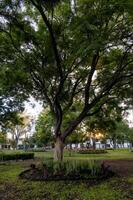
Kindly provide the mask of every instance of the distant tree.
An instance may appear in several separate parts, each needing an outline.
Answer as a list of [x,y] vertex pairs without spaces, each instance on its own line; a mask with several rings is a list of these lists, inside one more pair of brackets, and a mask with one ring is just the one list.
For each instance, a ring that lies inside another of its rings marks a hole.
[[[21,83],[22,77],[21,79],[22,74],[16,74],[16,76],[14,71],[10,73],[5,71],[1,69],[0,74],[0,127],[6,127],[7,123],[12,121],[14,123],[16,119],[17,122],[17,114],[18,112],[22,112],[24,109],[24,100],[26,100],[27,99],[29,95],[23,90],[23,93],[22,91],[16,84],[16,78],[19,79],[20,83],[20,85],[23,85],[22,81]],[[1,54],[0,62],[2,66],[4,66],[3,62],[2,64],[1,62],[3,58],[2,59],[2,54],[4,50],[3,49],[2,51],[3,47],[1,47],[2,52],[0,52]],[[2,38],[0,36],[0,44]],[[6,68],[6,64],[5,62],[5,66]],[[9,54],[11,53],[9,52],[8,52]],[[11,80],[10,78],[11,75]]]
[[[0,15],[1,19],[1,30],[0,43],[3,50],[1,54],[0,67],[0,72],[2,72],[2,83],[9,87],[13,84],[13,89],[20,94],[24,94],[33,95],[35,98],[43,101],[44,107],[48,107],[54,119],[54,124],[55,146],[54,160],[62,160],[64,145],[67,137],[88,117],[90,117],[101,111],[103,105],[106,105],[115,100],[120,106],[122,102],[131,103],[131,95],[133,91],[132,54],[132,12],[133,4],[131,0],[123,1],[125,0],[80,0],[74,1],[74,5],[71,1],[62,0],[50,1],[36,0],[10,0],[1,2]],[[66,121],[66,116],[70,116],[66,127],[63,122]]]
[[83,143],[85,140],[86,142],[85,129],[84,124],[83,124],[77,128],[73,133],[74,134],[72,134],[66,139],[66,143],[72,144],[73,142],[74,144]]
[[122,145],[125,143],[123,142],[129,142],[129,143],[131,142],[132,144],[133,133],[133,129],[129,127],[128,123],[126,122],[128,121],[122,120],[118,122],[115,122],[115,126],[109,131],[107,135],[108,139],[110,139],[111,140],[113,144],[112,143],[113,148],[117,148],[117,145],[118,143]]
[[99,112],[95,115],[85,120],[86,129],[88,137],[90,136],[91,139],[93,144],[92,145],[95,150],[97,140],[101,140],[105,145],[106,147],[106,142],[110,137],[109,133],[113,134],[112,133],[115,129],[116,128],[116,124],[120,122],[122,120],[124,113],[124,109],[121,109],[117,103],[116,99],[115,101],[110,102],[110,104],[104,104],[102,107],[101,111]]
[[33,136],[32,137],[33,141],[39,146],[42,146],[47,145],[51,142],[53,142],[53,138],[54,138],[52,127],[53,123],[53,120],[51,115],[47,110],[46,112],[42,112],[39,116],[37,122],[36,120],[35,128],[35,132]]
[[0,133],[0,144],[5,144],[7,142],[7,138],[5,133],[1,132]]
[[133,147],[133,128],[129,128],[126,133],[126,140],[130,143],[130,147]]
[[30,117],[25,115],[26,114],[18,113],[17,116],[17,121],[15,120],[14,122],[10,121],[6,127],[5,130],[8,133],[10,133],[12,138],[11,137],[10,142],[13,148],[16,149],[18,145],[18,143],[21,137],[23,137],[23,140],[26,139],[27,135],[26,137],[27,132],[31,129],[31,121]]

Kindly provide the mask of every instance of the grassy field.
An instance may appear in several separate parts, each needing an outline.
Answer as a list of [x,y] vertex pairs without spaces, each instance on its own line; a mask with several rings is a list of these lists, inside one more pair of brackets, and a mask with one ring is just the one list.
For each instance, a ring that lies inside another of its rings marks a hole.
[[[32,181],[20,180],[18,177],[19,173],[28,168],[31,163],[35,162],[40,162],[40,160],[44,160],[52,157],[52,152],[42,152],[40,153],[34,153],[37,159],[28,161],[13,161],[2,163],[0,165],[0,200],[30,200],[28,199],[35,200],[132,200],[133,194],[133,174],[131,173],[126,176],[114,177],[108,180],[94,183],[82,181],[57,181],[44,182],[36,181]],[[111,159],[125,159],[133,159],[133,153],[131,153],[126,150],[113,151],[111,150],[108,154],[100,155],[80,155],[76,153],[72,153],[71,157],[69,157],[69,152],[65,152],[65,159],[100,159],[104,160]]]
[[[89,160],[91,159],[100,160],[117,159],[131,159],[133,158],[133,154],[131,151],[130,153],[128,149],[125,149],[121,150],[108,150],[108,153],[104,154],[80,154],[76,152],[72,151],[72,152],[65,151],[64,154],[64,159],[73,159],[71,160],[75,159],[77,160],[78,159],[82,159]],[[50,158],[54,157],[53,156],[53,152],[51,151],[47,151],[49,152],[39,152],[35,153],[35,157],[38,157],[45,160],[45,159]]]
[[[80,154],[75,151],[71,151],[71,152],[67,150],[64,151],[64,158],[65,160],[72,159],[72,160],[75,159],[77,160],[82,159],[88,160],[92,159],[99,160],[118,159],[133,159],[133,152],[129,152],[129,149],[119,149],[115,150],[106,150],[109,152],[105,154]],[[40,152],[35,152],[35,158],[39,158],[43,160],[50,158],[53,158],[53,151],[51,150],[52,151]],[[25,152],[20,150],[15,151],[7,150],[5,151],[0,151],[0,152],[7,153],[21,152]]]

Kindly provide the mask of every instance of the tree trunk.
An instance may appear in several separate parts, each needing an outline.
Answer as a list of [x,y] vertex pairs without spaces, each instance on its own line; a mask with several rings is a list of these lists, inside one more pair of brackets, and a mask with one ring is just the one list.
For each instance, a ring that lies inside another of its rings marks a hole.
[[95,151],[96,147],[96,142],[94,138],[93,141],[92,147]]
[[63,159],[63,154],[64,146],[65,146],[61,139],[59,137],[57,138],[56,139],[54,150],[54,161],[60,161],[60,163]]
[[104,149],[106,149],[110,146],[107,145],[107,140],[105,139],[104,141],[103,139]]
[[113,142],[113,148],[116,149],[117,148],[116,139],[114,137]]

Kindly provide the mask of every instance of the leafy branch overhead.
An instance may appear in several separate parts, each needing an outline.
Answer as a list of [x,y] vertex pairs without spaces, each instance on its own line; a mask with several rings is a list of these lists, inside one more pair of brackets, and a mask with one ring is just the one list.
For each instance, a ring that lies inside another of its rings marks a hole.
[[[0,69],[3,73],[2,82],[4,83],[9,73],[7,86],[13,79],[13,89],[17,88],[18,94],[31,95],[43,101],[45,107],[49,106],[54,119],[54,132],[57,137],[61,137],[62,141],[75,130],[80,123],[87,117],[92,116],[102,111],[103,107],[115,101],[117,105],[121,105],[122,102],[131,103],[131,97],[133,82],[133,72],[132,65],[133,61],[132,54],[132,21],[131,8],[133,6],[131,1],[119,1],[111,0],[107,1],[91,0],[78,0],[73,2],[64,0],[60,1],[24,0],[14,1],[10,0],[1,2],[0,16],[2,20],[0,26],[1,33],[0,40],[2,50],[0,59],[1,67]],[[71,114],[75,117],[70,118],[68,125],[65,129],[62,129],[64,119],[67,114]]]

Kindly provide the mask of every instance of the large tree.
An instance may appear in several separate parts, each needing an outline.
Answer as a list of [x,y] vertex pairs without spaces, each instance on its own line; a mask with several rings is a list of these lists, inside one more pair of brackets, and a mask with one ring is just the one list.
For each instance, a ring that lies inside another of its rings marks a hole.
[[[1,67],[0,69],[3,73],[3,79],[8,81],[10,85],[10,80],[15,80],[14,86],[20,94],[24,93],[33,95],[35,98],[43,101],[45,107],[49,107],[50,111],[54,118],[54,134],[56,138],[55,147],[55,152],[54,156],[55,160],[62,160],[63,155],[64,143],[66,139],[78,126],[85,119],[101,111],[102,107],[117,99],[117,104],[121,105],[122,102],[130,103],[130,96],[133,84],[132,55],[132,10],[133,6],[132,1],[117,0],[76,0],[78,1],[58,0],[4,0],[0,3],[1,33],[0,40],[2,48]],[[67,115],[70,117],[66,127],[63,122]]]

